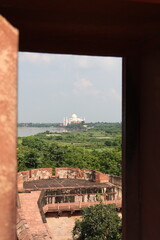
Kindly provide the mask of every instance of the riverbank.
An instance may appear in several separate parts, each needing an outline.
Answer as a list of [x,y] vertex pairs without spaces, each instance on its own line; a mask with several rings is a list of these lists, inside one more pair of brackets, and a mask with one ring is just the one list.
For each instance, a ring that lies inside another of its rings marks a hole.
[[36,135],[36,134],[45,132],[47,131],[56,133],[54,132],[66,132],[68,131],[64,128],[50,127],[18,127],[18,137],[24,137]]

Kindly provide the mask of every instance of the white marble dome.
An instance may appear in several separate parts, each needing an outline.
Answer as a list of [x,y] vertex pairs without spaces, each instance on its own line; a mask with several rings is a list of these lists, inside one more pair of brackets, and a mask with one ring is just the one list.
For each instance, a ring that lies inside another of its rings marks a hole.
[[72,114],[71,118],[76,119],[77,119],[77,115],[76,114]]

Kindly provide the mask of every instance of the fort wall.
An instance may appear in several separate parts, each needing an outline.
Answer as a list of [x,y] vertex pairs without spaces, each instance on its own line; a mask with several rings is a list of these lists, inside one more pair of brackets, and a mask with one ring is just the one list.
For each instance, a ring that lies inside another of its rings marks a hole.
[[33,169],[31,170],[18,172],[18,180],[22,178],[24,182],[25,181],[29,181],[43,179],[48,179],[52,177],[52,168],[40,168],[38,169]]
[[109,182],[110,182],[115,185],[120,186],[122,186],[122,177],[117,176],[109,175]]
[[99,182],[99,183],[104,182],[108,182],[109,180],[109,176],[108,174],[104,174],[100,172],[93,170],[88,169],[70,168],[56,168],[55,171],[55,177],[61,178],[78,179],[83,179],[85,180]]
[[30,181],[43,179],[58,178],[77,179],[79,179],[91,181],[100,183],[109,182],[109,175],[93,170],[88,169],[70,168],[55,168],[55,176],[52,176],[52,168],[38,168],[40,169],[35,169],[31,170],[18,172],[17,177],[18,190],[19,192],[23,192],[23,183],[26,182]]
[[19,240],[25,240],[23,239],[30,240],[51,240],[50,232],[47,225],[43,223],[37,202],[39,198],[41,191],[32,191],[34,192],[26,193],[21,193],[19,194],[20,204],[19,208],[17,210],[17,227],[16,225],[17,231],[17,236]]
[[54,177],[52,174],[52,168],[41,168],[27,171],[22,171],[17,174],[18,189],[17,208],[17,236],[19,240],[29,239],[30,240],[49,240],[53,239],[66,240],[71,239],[72,235],[71,231],[72,231],[74,225],[75,219],[80,218],[80,215],[82,208],[92,206],[99,203],[100,198],[104,204],[109,204],[114,203],[117,209],[121,209],[121,197],[122,193],[121,182],[121,178],[113,176],[89,169],[69,168],[56,168]]
[[109,182],[113,184],[114,185],[115,199],[117,200],[121,200],[122,198],[122,178],[118,176],[116,176],[110,175],[109,178]]
[[29,226],[21,210],[18,210],[17,213],[17,221],[16,228],[17,236],[19,240],[24,239],[26,239],[33,240],[29,227]]
[[52,168],[38,168],[40,169],[35,169],[26,171],[22,171],[17,173],[17,183],[18,191],[21,192],[24,190],[23,187],[23,183],[26,182],[36,180],[44,179],[48,179],[52,178]]

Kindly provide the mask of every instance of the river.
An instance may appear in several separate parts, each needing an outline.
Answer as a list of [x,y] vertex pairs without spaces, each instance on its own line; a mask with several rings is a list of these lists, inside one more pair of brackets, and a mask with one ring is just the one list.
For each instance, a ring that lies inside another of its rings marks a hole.
[[64,128],[47,127],[18,127],[18,137],[22,137],[36,135],[34,134],[41,133],[46,131],[55,132],[66,132],[68,131]]

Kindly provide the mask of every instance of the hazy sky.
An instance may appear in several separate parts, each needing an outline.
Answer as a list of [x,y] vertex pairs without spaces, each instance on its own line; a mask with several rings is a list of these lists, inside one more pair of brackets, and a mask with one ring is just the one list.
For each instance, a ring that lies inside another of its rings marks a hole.
[[18,106],[18,122],[54,122],[52,123],[62,122],[64,117],[70,117],[74,112],[80,117],[85,117],[86,122],[94,122],[98,121],[109,122],[121,122],[121,82],[122,76],[121,58],[101,57],[80,56],[72,55],[43,54],[33,53],[19,53],[19,63]]

